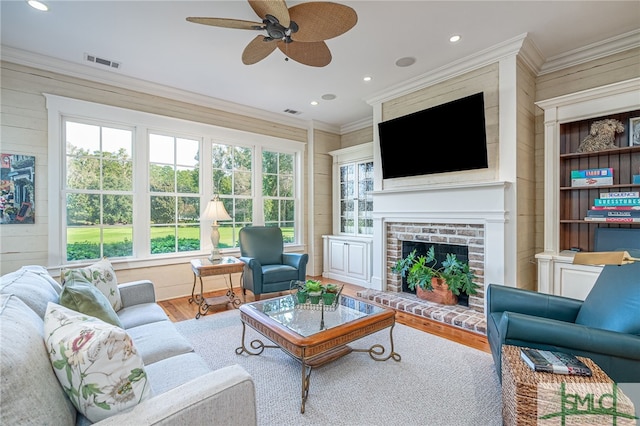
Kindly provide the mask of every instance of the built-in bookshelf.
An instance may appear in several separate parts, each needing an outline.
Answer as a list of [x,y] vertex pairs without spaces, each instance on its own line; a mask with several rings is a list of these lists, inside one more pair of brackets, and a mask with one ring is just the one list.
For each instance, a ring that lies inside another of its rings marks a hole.
[[[640,185],[634,184],[632,176],[640,173],[640,148],[629,143],[630,118],[640,116],[640,77],[624,81],[536,102],[544,111],[544,250],[535,255],[538,265],[538,291],[580,299],[585,298],[602,270],[602,265],[583,265],[573,264],[573,248],[585,251],[593,251],[595,246],[595,231],[599,228],[627,228],[640,229],[638,223],[625,223],[597,222],[584,220],[595,199],[603,192],[627,192],[640,191]],[[624,123],[625,131],[617,134],[615,141],[616,148],[596,152],[580,153],[576,152],[580,144],[589,133],[592,123],[604,119],[616,119]],[[596,187],[579,187],[571,185],[571,170],[613,168],[613,183]]]
[[[640,146],[629,146],[630,118],[640,116],[640,110],[626,112],[591,118],[560,125],[559,187],[559,251],[578,248],[584,251],[593,251],[595,227],[616,227],[621,228],[640,227],[640,223],[621,224],[615,223],[587,222],[583,218],[601,193],[612,192],[640,191],[640,184],[632,184],[632,176],[640,174]],[[620,148],[586,153],[576,153],[578,146],[590,132],[592,123],[604,119],[616,119],[623,123],[625,131],[617,134],[615,143]],[[613,184],[607,185],[584,187],[571,186],[571,170],[613,168]]]

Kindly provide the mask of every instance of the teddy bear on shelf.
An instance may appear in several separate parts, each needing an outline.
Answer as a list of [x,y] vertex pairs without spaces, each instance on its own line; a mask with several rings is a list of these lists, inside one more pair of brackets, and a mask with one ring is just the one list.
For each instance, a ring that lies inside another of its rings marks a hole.
[[607,119],[594,122],[591,126],[590,133],[580,144],[578,147],[577,152],[592,152],[615,148],[617,148],[615,141],[615,137],[616,133],[624,132],[624,126],[621,121],[614,119]]

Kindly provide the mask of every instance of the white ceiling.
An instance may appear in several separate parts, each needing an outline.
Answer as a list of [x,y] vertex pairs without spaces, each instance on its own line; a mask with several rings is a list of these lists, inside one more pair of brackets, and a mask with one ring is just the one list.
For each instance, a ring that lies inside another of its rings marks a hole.
[[[527,33],[544,58],[549,59],[595,43],[640,29],[640,1],[338,1],[355,9],[359,21],[352,30],[327,42],[333,56],[332,62],[324,68],[316,68],[285,60],[279,49],[259,63],[247,66],[241,63],[243,48],[257,35],[254,31],[206,26],[186,22],[186,16],[206,16],[258,21],[257,17],[246,0],[224,1],[44,1],[50,5],[50,12],[35,11],[22,0],[1,0],[1,38],[4,58],[16,49],[65,61],[86,74],[107,72],[135,78],[161,85],[288,116],[284,109],[300,110],[299,119],[317,121],[342,128],[372,116],[372,110],[365,100],[392,87]],[[122,63],[119,71],[86,62],[83,57],[87,53]],[[400,68],[393,64],[403,56],[415,56],[416,62],[412,67]],[[463,37],[459,43],[452,45],[447,40],[455,32]],[[320,97],[329,93],[337,95],[336,100],[326,101]],[[361,80],[366,74],[373,77],[373,82],[365,83]],[[317,100],[320,105],[310,106],[311,100]],[[288,6],[300,3],[289,1]]]

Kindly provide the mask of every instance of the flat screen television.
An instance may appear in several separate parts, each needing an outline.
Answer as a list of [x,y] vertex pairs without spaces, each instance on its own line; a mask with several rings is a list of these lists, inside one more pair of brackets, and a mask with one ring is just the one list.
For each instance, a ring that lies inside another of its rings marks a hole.
[[485,120],[484,97],[482,92],[397,118],[378,123],[382,173],[384,179],[414,176],[448,172],[488,168]]

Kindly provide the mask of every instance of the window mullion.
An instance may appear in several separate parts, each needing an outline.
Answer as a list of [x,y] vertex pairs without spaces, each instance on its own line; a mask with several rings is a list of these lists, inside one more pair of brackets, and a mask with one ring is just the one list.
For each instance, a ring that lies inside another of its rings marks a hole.
[[150,218],[148,213],[150,208],[148,145],[148,129],[141,126],[137,126],[134,131],[134,162],[135,166],[133,170],[134,186],[134,199],[133,203],[134,207],[134,257],[148,257],[150,254]]
[[264,214],[263,180],[262,162],[263,162],[263,147],[254,146],[254,153],[252,167],[253,172],[252,175],[253,182],[252,186],[254,199],[253,222],[256,225],[265,225]]

